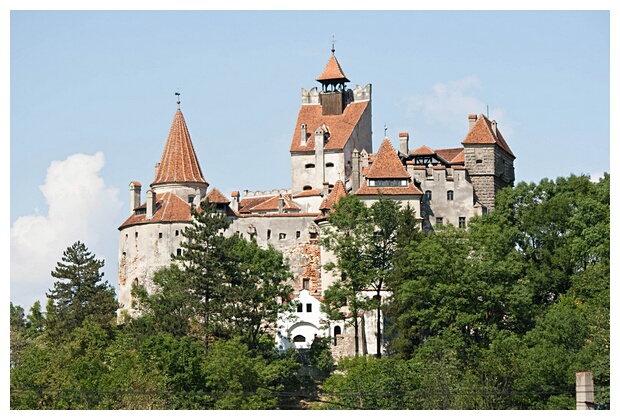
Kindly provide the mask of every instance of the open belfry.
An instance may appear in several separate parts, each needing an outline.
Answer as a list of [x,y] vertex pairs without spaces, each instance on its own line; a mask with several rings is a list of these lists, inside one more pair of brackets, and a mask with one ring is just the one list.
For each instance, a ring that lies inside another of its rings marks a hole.
[[[400,132],[396,149],[386,137],[374,153],[372,142],[372,84],[348,88],[349,81],[336,57],[332,46],[332,53],[317,81],[320,86],[301,90],[301,106],[293,129],[290,149],[291,163],[291,187],[287,189],[268,189],[261,191],[231,191],[229,196],[209,185],[201,169],[179,102],[155,176],[143,196],[141,183],[130,181],[130,215],[119,228],[119,247],[118,298],[122,311],[131,316],[139,316],[132,308],[131,288],[135,284],[144,285],[149,293],[156,292],[152,279],[155,272],[173,263],[171,256],[182,254],[183,230],[192,223],[191,207],[207,199],[232,220],[226,235],[237,235],[254,240],[262,247],[272,245],[283,253],[294,276],[295,298],[297,311],[293,320],[282,317],[276,344],[282,348],[309,348],[315,336],[336,337],[332,350],[338,355],[353,355],[353,331],[341,321],[328,323],[320,307],[323,293],[336,278],[324,267],[334,256],[320,245],[321,232],[328,223],[327,215],[341,197],[354,193],[369,206],[381,197],[396,200],[414,209],[423,230],[431,230],[443,223],[465,228],[470,218],[493,210],[497,190],[514,184],[514,155],[497,126],[484,115],[469,114],[469,132],[464,132],[459,147],[438,150],[422,144],[412,149],[408,132]],[[363,353],[374,354],[376,347],[376,323],[384,320],[377,319],[376,310],[360,314],[364,318]]]

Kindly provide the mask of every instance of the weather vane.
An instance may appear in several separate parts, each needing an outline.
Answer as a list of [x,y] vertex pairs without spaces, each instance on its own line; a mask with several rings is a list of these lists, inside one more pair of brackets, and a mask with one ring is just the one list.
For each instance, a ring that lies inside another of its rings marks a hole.
[[335,52],[335,42],[336,42],[333,34],[332,37],[332,48],[331,50],[333,55]]
[[177,97],[177,104],[179,110],[180,108],[180,94],[179,90],[180,90],[178,86],[177,87],[177,92],[176,90],[175,94]]
[[387,125],[384,124],[384,138],[387,138]]

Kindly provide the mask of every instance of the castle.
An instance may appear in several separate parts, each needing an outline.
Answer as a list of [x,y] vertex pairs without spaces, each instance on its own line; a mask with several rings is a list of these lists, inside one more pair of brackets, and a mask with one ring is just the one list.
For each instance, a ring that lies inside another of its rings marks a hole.
[[[171,264],[171,254],[180,255],[183,229],[192,223],[191,208],[206,198],[233,221],[226,234],[252,238],[261,246],[272,245],[283,253],[293,274],[297,315],[295,321],[280,320],[277,344],[283,348],[308,348],[316,335],[333,337],[339,354],[351,354],[352,336],[342,322],[328,323],[320,308],[322,294],[336,278],[322,267],[333,257],[320,243],[321,229],[328,223],[327,214],[342,195],[355,194],[369,206],[381,196],[409,204],[414,209],[423,229],[432,230],[438,224],[449,223],[465,229],[469,218],[493,210],[496,191],[514,183],[514,155],[496,125],[484,115],[469,115],[469,130],[458,148],[432,149],[424,145],[410,151],[408,132],[399,133],[398,151],[385,138],[376,153],[372,153],[372,90],[370,84],[349,89],[346,84],[350,82],[343,71],[333,52],[319,78],[320,88],[302,89],[301,104],[291,142],[291,188],[287,190],[232,191],[229,198],[206,181],[197,158],[184,117],[179,106],[173,119],[161,160],[156,166],[156,173],[143,203],[140,182],[130,182],[130,215],[119,228],[119,247],[118,298],[121,308],[131,314],[131,289],[134,284],[143,284],[150,293],[156,292],[151,279],[156,271]],[[363,315],[365,327],[362,332],[364,352],[372,353],[375,347],[376,314],[369,312]]]

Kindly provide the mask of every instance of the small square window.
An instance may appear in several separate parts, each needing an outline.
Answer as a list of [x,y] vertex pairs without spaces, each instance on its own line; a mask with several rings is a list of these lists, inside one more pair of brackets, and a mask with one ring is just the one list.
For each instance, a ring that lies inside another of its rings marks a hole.
[[310,280],[308,278],[304,278],[302,281],[302,286],[304,290],[309,290],[310,286]]
[[286,233],[280,233],[279,236],[279,240],[285,240],[286,238]]
[[443,224],[443,217],[436,217],[436,224],[439,225]]

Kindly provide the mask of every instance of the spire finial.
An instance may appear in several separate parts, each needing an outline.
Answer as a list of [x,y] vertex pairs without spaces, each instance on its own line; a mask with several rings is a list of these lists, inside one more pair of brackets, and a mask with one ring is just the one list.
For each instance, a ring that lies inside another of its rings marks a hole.
[[179,88],[177,85],[177,92],[176,90],[175,94],[177,97],[177,106],[180,111],[180,95]]
[[332,47],[331,51],[333,55],[335,52],[335,42],[336,42],[333,34],[332,39]]
[[384,138],[387,138],[387,126],[388,125],[384,124]]

